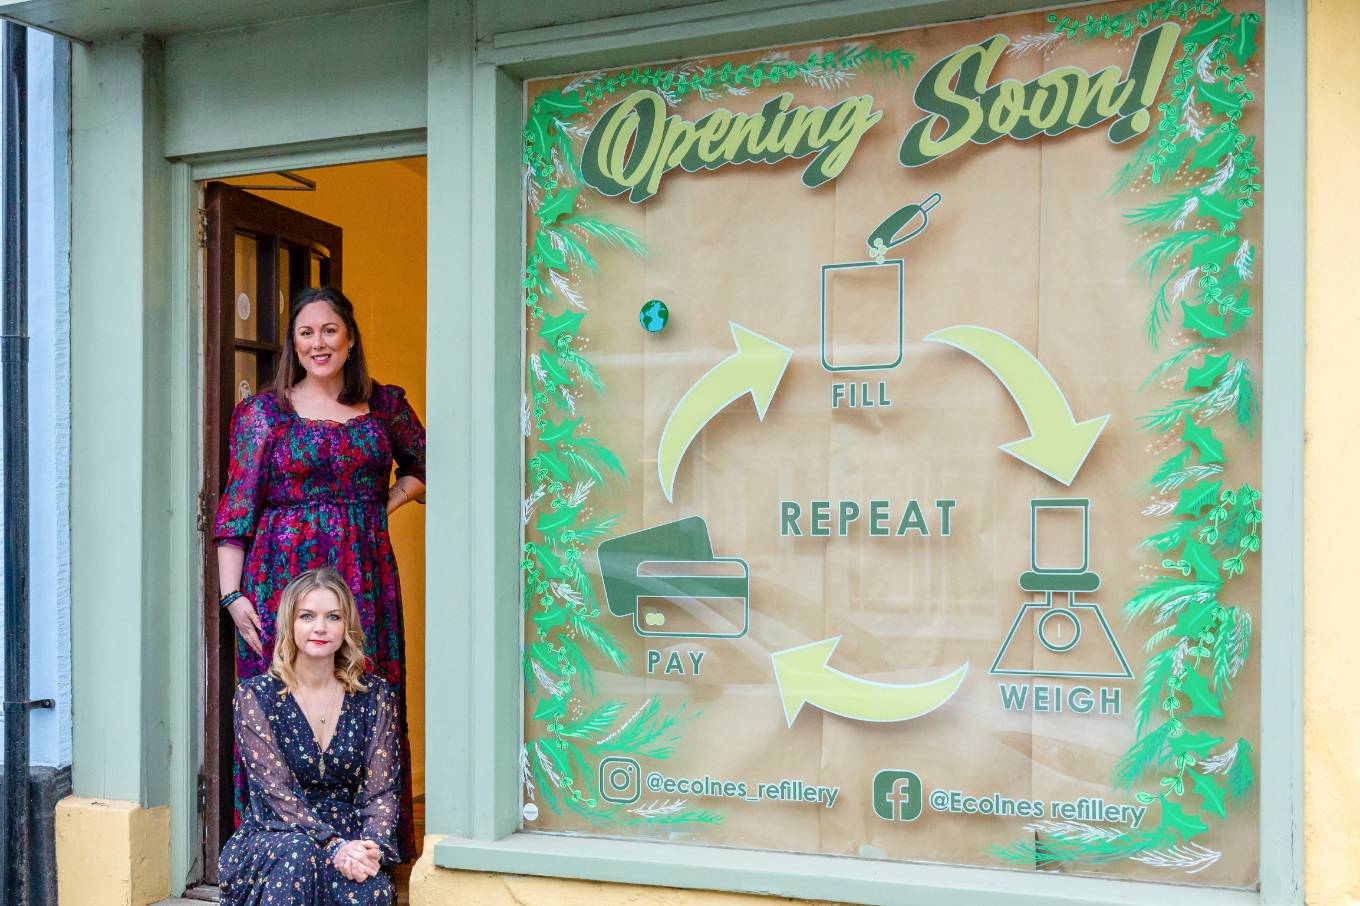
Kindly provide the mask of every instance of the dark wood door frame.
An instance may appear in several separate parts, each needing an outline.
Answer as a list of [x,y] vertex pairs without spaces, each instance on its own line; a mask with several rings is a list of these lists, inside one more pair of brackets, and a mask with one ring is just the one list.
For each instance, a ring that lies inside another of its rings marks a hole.
[[[234,352],[240,350],[278,358],[280,330],[273,303],[282,288],[286,299],[310,283],[312,258],[320,257],[320,285],[342,286],[342,228],[282,206],[223,183],[212,182],[205,189],[207,263],[204,322],[204,476],[199,525],[203,535],[205,596],[202,605],[204,636],[204,748],[199,802],[203,841],[203,881],[217,884],[217,856],[232,831],[233,813],[231,700],[235,684],[235,628],[230,618],[219,609],[216,547],[211,538],[213,517],[227,476],[229,420],[235,403]],[[256,294],[259,330],[255,342],[235,337],[235,237],[242,232],[258,239],[264,252],[257,255]],[[289,250],[289,287],[279,287],[279,248]],[[272,337],[261,337],[264,325],[273,326]]]

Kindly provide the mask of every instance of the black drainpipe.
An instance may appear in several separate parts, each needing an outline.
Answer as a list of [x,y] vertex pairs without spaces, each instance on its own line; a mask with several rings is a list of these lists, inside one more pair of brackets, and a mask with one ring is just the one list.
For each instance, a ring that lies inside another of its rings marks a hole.
[[28,906],[30,800],[28,714],[35,707],[53,707],[53,701],[29,701],[28,477],[27,350],[27,88],[26,29],[7,21],[3,37],[3,246],[0,250],[0,269],[3,273],[3,302],[0,311],[0,377],[4,387],[0,440],[3,446],[4,757],[4,818],[0,852],[3,856],[3,870],[0,874],[0,902],[12,906]]

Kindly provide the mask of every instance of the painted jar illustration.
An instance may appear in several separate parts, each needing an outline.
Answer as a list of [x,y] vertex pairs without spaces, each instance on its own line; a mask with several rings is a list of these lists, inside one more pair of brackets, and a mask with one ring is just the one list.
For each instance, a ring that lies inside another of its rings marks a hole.
[[918,204],[906,205],[887,217],[866,239],[870,256],[868,260],[821,265],[821,364],[828,372],[849,372],[891,370],[902,362],[904,347],[904,261],[900,258],[887,258],[888,252],[920,234],[928,224],[928,214],[943,198],[935,192]]

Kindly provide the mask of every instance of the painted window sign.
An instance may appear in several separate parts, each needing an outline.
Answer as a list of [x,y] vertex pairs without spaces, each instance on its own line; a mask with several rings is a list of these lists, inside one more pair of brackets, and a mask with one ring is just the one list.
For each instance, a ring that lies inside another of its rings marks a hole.
[[1199,0],[1030,14],[529,82],[526,126],[524,620],[524,827],[774,850],[1104,875],[1224,887],[1256,884],[1260,674],[1254,639],[1259,612],[1260,478],[1262,4]]

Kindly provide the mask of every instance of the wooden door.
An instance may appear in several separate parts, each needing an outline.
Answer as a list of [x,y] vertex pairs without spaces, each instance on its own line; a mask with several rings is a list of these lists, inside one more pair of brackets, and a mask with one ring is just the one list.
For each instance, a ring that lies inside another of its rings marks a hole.
[[223,183],[212,182],[205,189],[206,229],[204,480],[199,524],[204,540],[204,598],[202,609],[205,634],[204,759],[198,800],[203,831],[202,872],[205,885],[217,884],[217,856],[234,828],[231,702],[236,680],[234,623],[219,607],[215,544],[211,539],[212,522],[227,475],[229,425],[235,403],[272,385],[288,323],[288,302],[301,288],[342,285],[342,230],[337,226],[305,215]]

